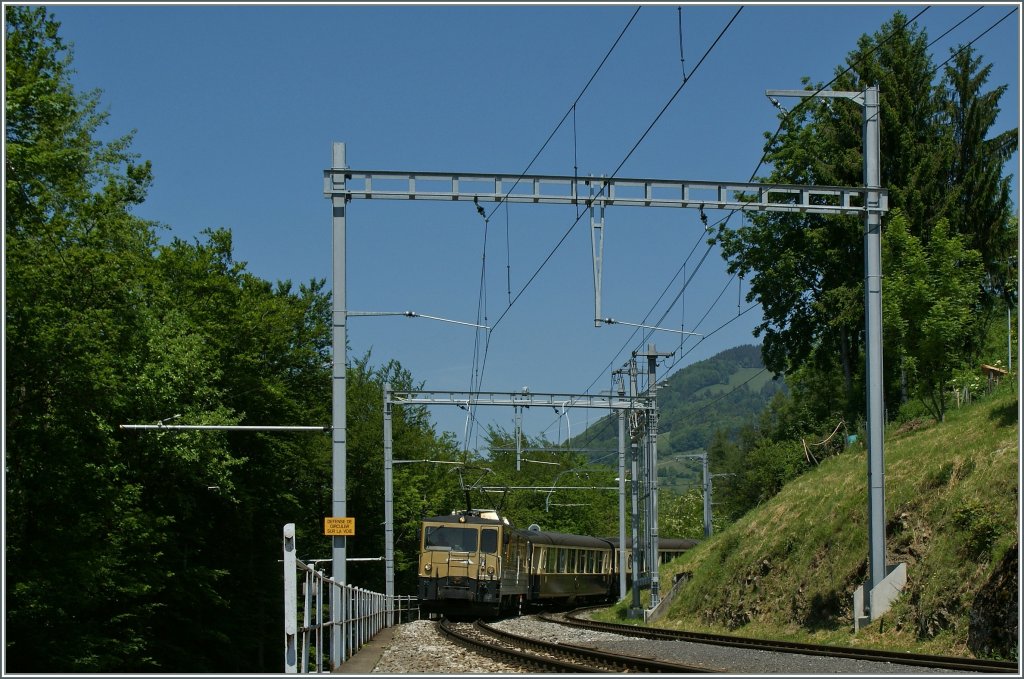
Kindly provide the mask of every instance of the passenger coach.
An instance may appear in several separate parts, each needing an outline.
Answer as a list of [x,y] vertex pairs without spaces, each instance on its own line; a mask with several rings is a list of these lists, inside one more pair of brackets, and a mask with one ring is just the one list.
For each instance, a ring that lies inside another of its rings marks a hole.
[[[507,612],[522,612],[527,604],[533,607],[613,602],[619,597],[618,557],[618,539],[594,537],[543,531],[532,525],[530,530],[518,529],[494,510],[473,509],[423,520],[418,568],[418,594],[421,610],[428,613],[492,617]],[[659,562],[664,563],[697,543],[692,540],[663,539],[659,543]],[[631,581],[631,544],[627,542],[627,577]]]

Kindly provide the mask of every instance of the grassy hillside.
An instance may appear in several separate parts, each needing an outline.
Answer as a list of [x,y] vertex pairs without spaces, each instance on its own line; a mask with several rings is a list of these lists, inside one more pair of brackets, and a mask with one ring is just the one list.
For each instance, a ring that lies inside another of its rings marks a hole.
[[946,423],[915,422],[885,433],[887,550],[889,563],[908,563],[908,586],[887,614],[854,637],[852,627],[852,595],[865,578],[867,569],[866,452],[861,446],[824,461],[816,469],[791,482],[777,496],[663,570],[663,583],[671,583],[677,572],[691,573],[660,626],[732,633],[745,636],[799,639],[838,645],[851,644],[954,655],[1016,657],[1019,433],[1017,386],[1007,381],[998,391],[971,406],[949,412]]

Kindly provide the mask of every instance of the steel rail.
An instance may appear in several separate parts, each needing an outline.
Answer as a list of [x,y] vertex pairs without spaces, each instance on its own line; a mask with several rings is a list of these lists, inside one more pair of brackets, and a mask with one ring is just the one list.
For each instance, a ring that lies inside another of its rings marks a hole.
[[[500,630],[479,620],[473,624],[474,634],[467,635],[442,622],[442,630],[474,650],[484,648],[482,652],[505,654],[514,661],[564,672],[626,672],[683,674],[688,673],[716,673],[716,670],[615,653],[563,643],[551,643]],[[519,649],[529,649],[533,653],[528,653]],[[494,645],[496,639],[502,646]]]
[[465,633],[455,628],[452,622],[445,618],[438,622],[438,629],[443,636],[453,642],[469,650],[489,657],[540,670],[546,672],[563,672],[578,673],[585,669],[588,673],[601,673],[609,671],[603,669],[590,667],[582,668],[579,664],[566,662],[553,658],[547,658],[509,648],[494,646],[482,640],[479,635]]
[[776,641],[717,634],[640,627],[582,619],[577,616],[581,613],[606,607],[599,606],[578,609],[560,616],[540,616],[545,620],[565,625],[656,640],[671,640],[710,644],[756,650],[812,655],[898,664],[959,671],[1017,674],[1019,665],[1015,662],[970,658],[962,658],[870,649],[820,645],[796,642]]

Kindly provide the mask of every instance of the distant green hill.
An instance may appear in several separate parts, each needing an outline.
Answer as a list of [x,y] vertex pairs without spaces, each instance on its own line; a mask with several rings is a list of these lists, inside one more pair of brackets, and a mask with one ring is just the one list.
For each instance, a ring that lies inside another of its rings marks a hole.
[[[764,368],[759,346],[743,345],[722,352],[712,357],[685,367],[670,375],[658,393],[659,423],[659,482],[662,486],[680,491],[698,479],[699,467],[679,459],[669,459],[673,454],[696,453],[705,449],[716,431],[720,429],[732,435],[746,425],[753,424],[773,396],[785,388],[781,380],[773,380],[771,373]],[[617,415],[610,415],[601,419],[570,441],[570,446],[601,450],[616,449],[618,444]]]
[[949,655],[1018,658],[1019,407],[1015,380],[1005,380],[995,393],[948,413],[944,424],[917,420],[887,429],[885,441],[885,493],[888,561],[907,563],[908,585],[888,614],[853,636],[852,593],[867,577],[867,521],[866,450],[858,443],[787,484],[778,494],[662,570],[662,582],[673,582],[676,572],[690,572],[659,626],[838,645],[855,645]]

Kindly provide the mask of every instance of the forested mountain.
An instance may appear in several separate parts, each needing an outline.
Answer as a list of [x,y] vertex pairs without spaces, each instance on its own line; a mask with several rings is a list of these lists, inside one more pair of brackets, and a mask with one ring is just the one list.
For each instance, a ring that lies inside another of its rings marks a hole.
[[[659,412],[659,457],[707,448],[717,430],[735,435],[742,427],[752,425],[772,397],[784,389],[782,380],[774,380],[763,364],[759,346],[744,345],[721,352],[712,357],[680,369],[662,382],[657,395]],[[569,442],[571,447],[599,449],[616,449],[618,444],[617,416],[613,414],[603,418]]]

